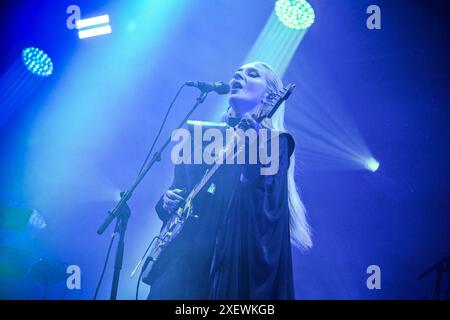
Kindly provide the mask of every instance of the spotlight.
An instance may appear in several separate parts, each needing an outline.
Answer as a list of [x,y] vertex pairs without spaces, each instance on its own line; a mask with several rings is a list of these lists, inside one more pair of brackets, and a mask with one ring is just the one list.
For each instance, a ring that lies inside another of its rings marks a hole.
[[28,47],[22,51],[22,60],[27,69],[33,74],[38,76],[47,77],[51,75],[53,71],[53,64],[50,58],[43,50],[33,47]]
[[365,163],[365,167],[369,170],[373,172],[376,172],[379,168],[380,164],[377,160],[373,158],[368,158]]
[[44,229],[47,225],[45,220],[42,216],[37,210],[33,210],[31,215],[28,221],[28,224],[38,229]]
[[287,27],[293,29],[306,29],[312,25],[315,19],[315,14],[313,9],[311,5],[305,0],[277,0],[275,7],[275,11],[277,16],[282,23]]
[[76,25],[79,30],[78,35],[79,39],[83,39],[97,36],[111,33],[112,31],[111,27],[109,23],[110,22],[109,15],[104,15],[85,19],[80,19],[76,21]]

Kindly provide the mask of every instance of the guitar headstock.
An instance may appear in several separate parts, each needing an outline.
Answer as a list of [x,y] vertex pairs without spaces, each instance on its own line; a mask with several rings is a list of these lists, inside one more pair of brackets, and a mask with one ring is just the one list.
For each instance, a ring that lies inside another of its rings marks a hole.
[[263,105],[259,112],[255,116],[257,122],[261,122],[265,118],[271,118],[278,108],[283,102],[289,98],[295,88],[295,84],[289,84],[278,91],[274,93],[270,93],[266,98],[263,103]]

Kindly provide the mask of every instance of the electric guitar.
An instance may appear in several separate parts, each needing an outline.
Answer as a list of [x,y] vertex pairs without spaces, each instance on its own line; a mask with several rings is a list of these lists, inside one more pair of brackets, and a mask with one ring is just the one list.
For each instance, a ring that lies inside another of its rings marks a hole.
[[[161,230],[159,235],[154,238],[150,246],[150,253],[145,262],[142,272],[142,280],[149,285],[153,282],[154,265],[158,263],[158,259],[167,246],[178,236],[187,222],[193,218],[198,218],[194,211],[193,202],[197,196],[209,183],[216,172],[226,160],[235,158],[243,149],[243,143],[242,146],[235,152],[233,148],[224,148],[215,159],[214,165],[209,168],[198,183],[194,187],[186,197],[184,204],[177,209],[169,218]],[[269,94],[263,102],[259,112],[253,116],[256,122],[260,123],[266,118],[271,118],[278,108],[291,94],[295,87],[295,84],[290,84],[277,92]],[[235,127],[239,128],[243,124],[239,123]]]

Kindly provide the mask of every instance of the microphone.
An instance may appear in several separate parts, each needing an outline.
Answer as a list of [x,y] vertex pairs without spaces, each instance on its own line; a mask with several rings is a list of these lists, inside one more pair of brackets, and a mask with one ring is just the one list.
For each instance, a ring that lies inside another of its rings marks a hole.
[[221,95],[229,93],[230,89],[229,85],[223,82],[208,83],[204,82],[194,81],[187,81],[185,84],[188,86],[195,87],[202,91],[203,92],[209,92],[213,91]]

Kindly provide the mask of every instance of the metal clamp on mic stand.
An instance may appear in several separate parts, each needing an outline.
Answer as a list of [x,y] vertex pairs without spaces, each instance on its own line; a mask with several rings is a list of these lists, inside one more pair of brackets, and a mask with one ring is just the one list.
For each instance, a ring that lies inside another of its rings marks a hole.
[[[155,152],[149,164],[141,171],[132,185],[127,191],[122,193],[121,198],[114,209],[108,213],[108,215],[100,226],[97,231],[99,235],[103,234],[114,219],[117,219],[117,223],[115,232],[119,234],[119,242],[117,246],[115,258],[113,279],[110,298],[112,300],[116,300],[120,275],[124,252],[124,242],[127,223],[130,214],[130,210],[126,202],[131,198],[134,191],[148,172],[156,162],[161,160],[161,154],[170,143],[172,138],[168,138],[159,150]],[[182,128],[191,115],[201,103],[203,103],[210,90],[204,91],[202,90],[201,94],[196,98],[196,102],[176,129]]]

